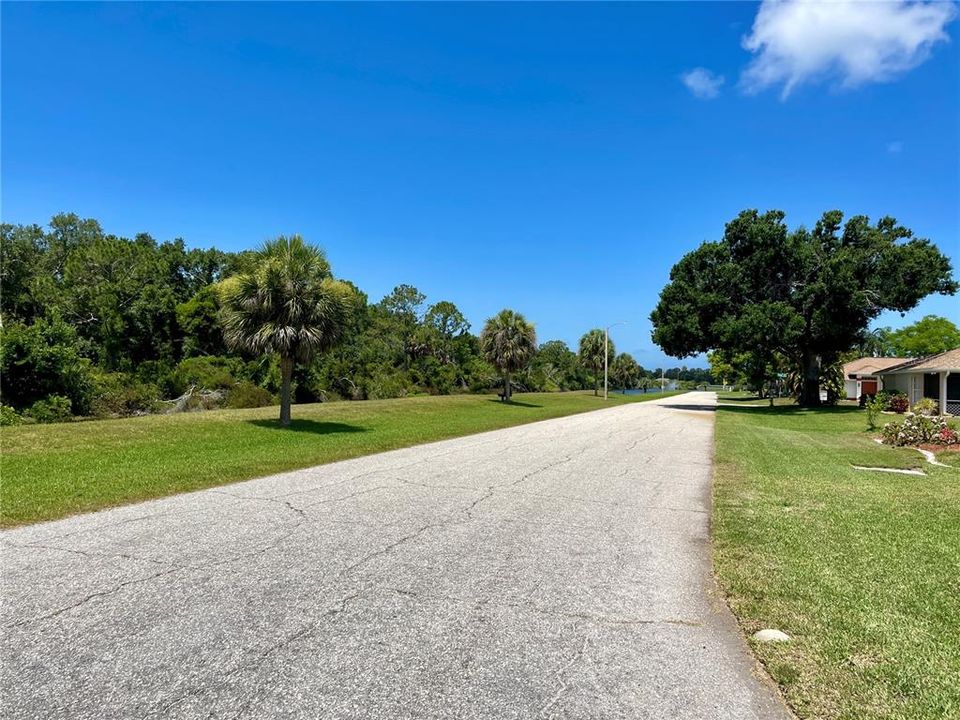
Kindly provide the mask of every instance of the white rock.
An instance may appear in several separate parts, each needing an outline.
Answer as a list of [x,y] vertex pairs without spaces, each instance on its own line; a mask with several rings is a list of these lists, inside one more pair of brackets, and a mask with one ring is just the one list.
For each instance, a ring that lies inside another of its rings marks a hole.
[[752,639],[758,642],[790,642],[790,637],[785,633],[776,629],[763,629],[753,634]]

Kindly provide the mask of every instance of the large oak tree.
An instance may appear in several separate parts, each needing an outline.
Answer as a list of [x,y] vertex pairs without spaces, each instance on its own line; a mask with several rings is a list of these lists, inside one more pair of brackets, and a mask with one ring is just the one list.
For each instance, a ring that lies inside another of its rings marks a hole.
[[872,224],[866,216],[853,216],[844,224],[841,211],[827,211],[811,230],[802,227],[789,231],[782,212],[747,210],[727,224],[722,240],[704,243],[676,264],[651,316],[654,341],[669,355],[684,357],[712,350],[753,353],[758,358],[784,354],[804,376],[799,400],[802,405],[818,405],[821,368],[836,362],[840,354],[861,342],[870,321],[886,310],[906,312],[931,293],[954,294],[957,290],[949,260],[928,240],[914,237],[911,231],[887,216]]

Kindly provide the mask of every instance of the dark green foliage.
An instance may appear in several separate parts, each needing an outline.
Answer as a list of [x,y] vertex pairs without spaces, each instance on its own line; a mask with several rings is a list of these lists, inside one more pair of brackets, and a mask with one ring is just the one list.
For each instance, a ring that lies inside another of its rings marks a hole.
[[4,403],[17,408],[26,408],[49,396],[56,395],[67,397],[77,415],[89,412],[93,391],[91,363],[84,353],[86,346],[79,338],[75,328],[55,314],[48,318],[41,318],[31,325],[14,322],[0,330],[0,394]]
[[54,423],[67,421],[72,418],[71,401],[68,397],[60,395],[50,395],[45,398],[37,401],[24,411],[24,415],[39,423]]
[[822,368],[834,364],[842,353],[863,343],[869,322],[885,310],[907,311],[930,293],[953,294],[957,289],[948,258],[927,240],[912,237],[912,232],[886,217],[871,225],[867,217],[855,216],[842,225],[842,212],[827,211],[813,229],[787,229],[782,212],[749,210],[727,224],[722,241],[705,243],[681,259],[671,271],[670,282],[662,291],[658,305],[651,315],[654,339],[668,354],[681,357],[718,349],[734,353],[752,353],[755,366],[768,366],[781,354],[804,377],[799,399],[805,405],[818,405]]
[[0,310],[4,318],[16,318],[31,319],[41,311],[33,290],[33,283],[40,273],[44,257],[44,236],[42,228],[36,225],[24,226],[15,226],[3,223],[0,227],[0,295]]
[[94,391],[89,413],[97,417],[109,417],[147,414],[158,410],[160,405],[157,399],[161,393],[156,385],[139,380],[136,376],[119,372],[105,372],[94,375]]
[[207,285],[187,301],[177,305],[175,310],[179,329],[183,336],[181,353],[185,357],[208,355],[224,355],[227,351],[220,319],[219,299],[214,285]]
[[542,344],[538,349],[527,371],[518,377],[518,382],[528,388],[544,391],[566,391],[589,387],[591,379],[587,371],[578,361],[577,355],[561,340],[553,340]]
[[[227,404],[258,405],[273,402],[283,389],[280,357],[274,352],[252,359],[228,348],[223,335],[221,294],[237,287],[238,275],[255,275],[263,256],[255,252],[226,253],[213,249],[188,249],[181,240],[160,242],[143,233],[129,239],[107,234],[96,220],[61,213],[46,226],[0,224],[0,318],[0,393],[5,404],[18,414],[50,395],[69,397],[74,415],[117,416],[163,411],[190,389],[225,395]],[[447,299],[431,303],[417,288],[402,284],[374,304],[354,285],[340,279],[339,288],[350,291],[351,301],[343,313],[340,343],[296,366],[290,376],[290,393],[296,402],[390,398],[410,395],[488,392],[503,385],[497,370],[482,356],[479,339],[458,307]],[[511,387],[524,391],[564,391],[588,388],[597,378],[562,341],[550,341],[538,348],[525,368],[511,375]],[[678,368],[667,371],[667,377],[687,376],[693,372]]]

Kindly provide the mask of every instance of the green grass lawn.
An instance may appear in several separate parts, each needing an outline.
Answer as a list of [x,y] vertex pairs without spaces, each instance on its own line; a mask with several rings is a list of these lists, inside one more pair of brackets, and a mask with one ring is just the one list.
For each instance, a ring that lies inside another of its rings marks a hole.
[[[755,645],[755,649],[797,714],[804,718],[896,718],[906,720],[960,718],[960,469],[927,466],[916,451],[875,445],[866,429],[866,413],[853,406],[812,410],[781,406],[757,409],[738,407],[718,408],[714,521],[715,571],[746,634],[768,626],[786,631],[794,640],[784,645]],[[922,467],[926,477],[853,470],[850,465]]]
[[286,430],[277,426],[277,407],[242,410],[230,410],[48,425],[5,427],[0,430],[2,445],[0,496],[0,526],[9,527],[192,490],[431,441],[603,408],[614,404],[647,400],[674,393],[629,396],[611,393],[608,402],[590,392],[515,394],[513,404],[503,404],[494,396],[466,395],[357,402],[342,402],[293,406],[294,423]]

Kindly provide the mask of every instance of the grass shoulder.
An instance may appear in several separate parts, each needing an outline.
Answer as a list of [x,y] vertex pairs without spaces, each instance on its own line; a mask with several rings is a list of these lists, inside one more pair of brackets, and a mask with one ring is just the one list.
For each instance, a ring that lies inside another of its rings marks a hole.
[[852,466],[920,467],[922,458],[913,450],[877,445],[866,428],[865,412],[855,407],[807,409],[796,407],[755,408],[718,408],[714,521],[715,571],[746,634],[765,627],[780,628],[794,639],[786,645],[756,645],[755,649],[799,716],[823,718],[941,718],[960,714],[960,686],[956,681],[960,660],[960,488],[960,470],[923,465],[924,476],[857,471]]
[[135,418],[2,428],[2,484],[0,488],[0,525],[5,527],[58,518],[67,515],[184,492],[383,451],[628,403],[645,401],[672,394],[624,395],[611,393],[608,401],[587,392],[521,394],[508,405],[489,395],[426,396],[389,400],[295,405],[291,427],[279,428],[276,407],[241,410],[224,410]]

